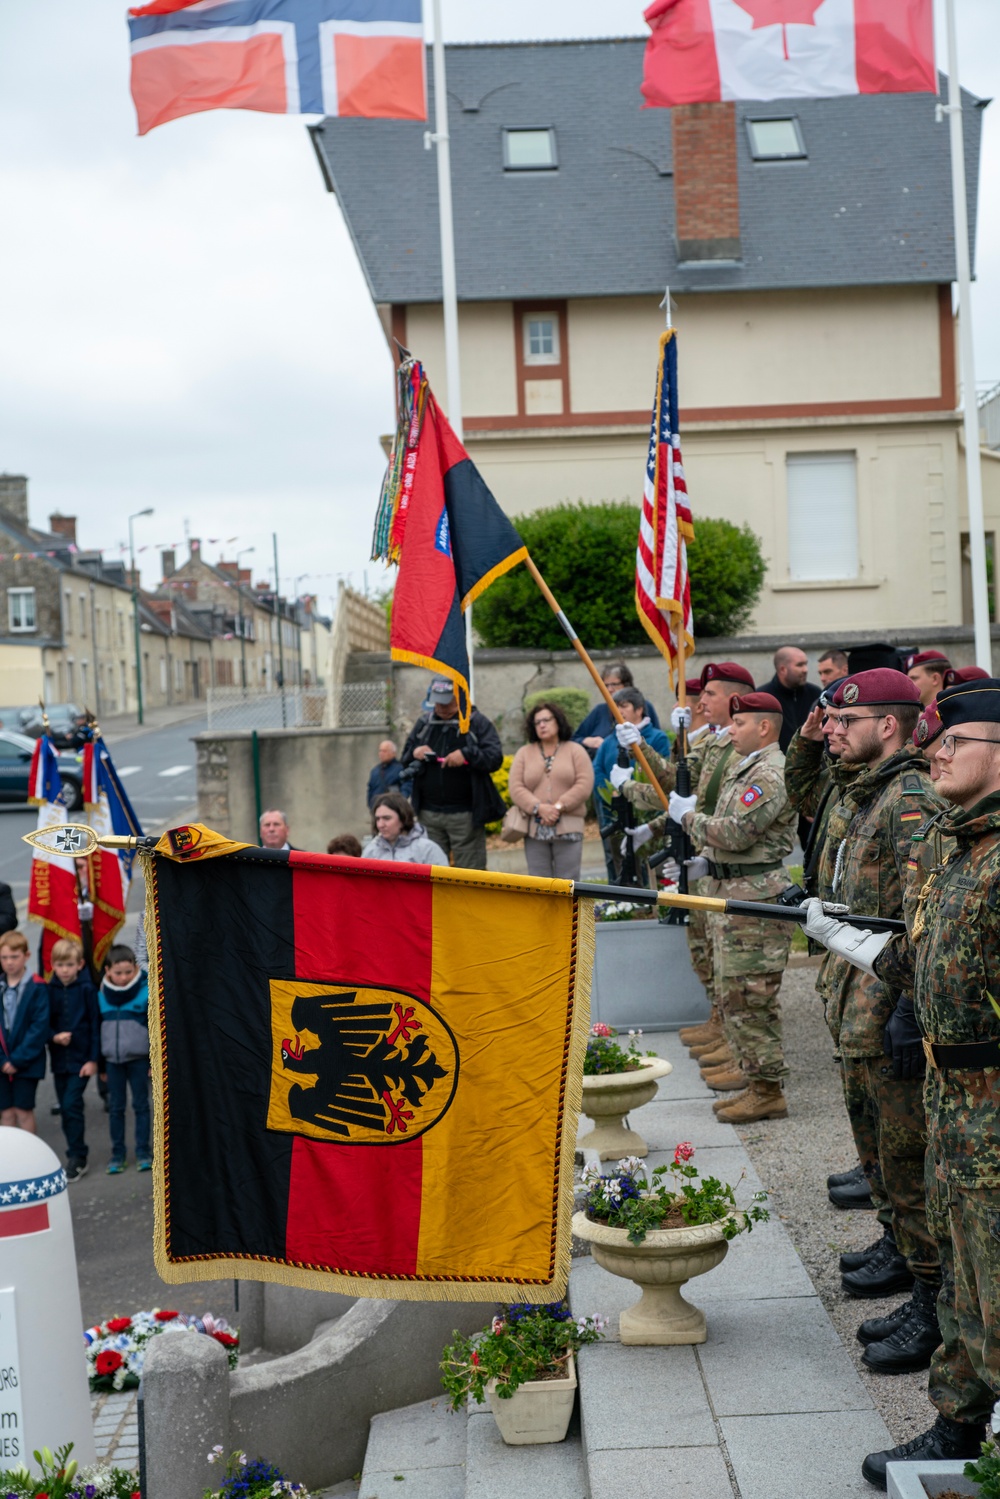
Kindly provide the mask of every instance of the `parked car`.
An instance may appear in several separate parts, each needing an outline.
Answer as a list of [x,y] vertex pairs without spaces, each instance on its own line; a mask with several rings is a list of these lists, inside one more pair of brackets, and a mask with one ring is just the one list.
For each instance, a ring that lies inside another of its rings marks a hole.
[[[0,803],[25,802],[28,796],[30,768],[36,741],[27,735],[0,729]],[[69,811],[77,811],[83,806],[82,775],[82,757],[76,752],[61,752],[58,756],[59,772],[66,805]]]
[[[44,711],[48,718],[50,727],[50,737],[58,748],[77,748],[85,741],[81,730],[88,720],[85,711],[74,703],[47,704]],[[17,724],[12,726],[19,732],[34,739],[41,737],[44,729],[42,710],[39,704],[19,710]]]

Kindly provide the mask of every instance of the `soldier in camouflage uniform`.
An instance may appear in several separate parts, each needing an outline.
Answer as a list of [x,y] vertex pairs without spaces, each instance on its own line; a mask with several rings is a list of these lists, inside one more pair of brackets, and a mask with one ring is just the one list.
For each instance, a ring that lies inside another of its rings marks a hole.
[[[947,687],[936,703],[944,729],[934,753],[940,773],[936,788],[951,806],[935,826],[955,843],[922,885],[907,937],[862,933],[824,915],[818,902],[809,902],[808,932],[827,947],[895,990],[913,989],[910,1047],[922,1047],[928,1062],[924,1094],[928,1124],[928,1207],[939,1233],[948,1232],[938,1310],[942,1341],[931,1363],[929,1395],[939,1414],[932,1429],[892,1450],[869,1454],[861,1469],[868,1481],[884,1489],[888,1462],[968,1459],[978,1454],[1000,1386],[1000,1020],[994,1002],[1000,986],[1000,678]],[[921,827],[919,849],[927,847],[927,827]]]
[[[697,795],[700,809],[711,813],[715,807],[725,768],[733,752],[728,730],[730,721],[729,702],[735,691],[753,687],[753,681],[746,669],[733,662],[708,663],[701,674],[699,704],[707,722],[716,731],[700,735],[697,743],[690,746],[687,760],[693,793]],[[693,967],[712,1003],[712,1014],[703,1026],[685,1028],[680,1034],[683,1043],[690,1046],[695,1057],[725,1055],[727,1048],[715,996],[712,943],[709,933],[706,912],[691,911],[686,933]],[[644,745],[646,760],[663,789],[669,792],[676,788],[676,760],[664,758]],[[662,805],[652,785],[634,781],[624,784],[623,793],[637,808],[658,808]],[[636,848],[653,837],[662,837],[666,824],[665,814],[631,831]],[[625,725],[617,726],[618,741],[629,747],[635,742]],[[698,893],[700,887],[692,883],[691,893]],[[683,710],[674,709],[672,720]],[[681,719],[673,727],[680,728]]]
[[[671,795],[671,817],[680,822],[704,860],[703,894],[750,901],[771,901],[789,884],[783,861],[795,842],[795,817],[784,786],[784,757],[779,746],[781,705],[771,694],[752,692],[731,699],[731,735],[735,752],[727,767],[713,816],[696,809],[693,799]],[[741,1090],[737,1097],[716,1108],[721,1120],[736,1123],[788,1116],[781,1082],[788,1073],[783,1054],[778,993],[790,946],[792,928],[785,923],[713,914],[709,917],[717,999],[736,1068],[726,1064],[704,1075],[718,1091]]]

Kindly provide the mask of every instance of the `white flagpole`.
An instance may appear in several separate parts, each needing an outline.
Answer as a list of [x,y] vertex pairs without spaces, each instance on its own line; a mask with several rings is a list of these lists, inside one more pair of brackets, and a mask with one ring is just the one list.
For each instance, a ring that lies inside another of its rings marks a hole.
[[971,300],[971,268],[961,93],[959,75],[954,0],[946,0],[949,95],[949,104],[937,108],[949,118],[960,341],[960,363],[964,414],[965,454],[976,663],[993,675],[984,527],[980,447]]
[[[435,132],[426,138],[437,147],[437,158],[446,376],[448,392],[448,417],[459,441],[464,443],[458,321],[457,287],[453,222],[447,90],[441,0],[433,0],[433,62],[435,105]],[[474,698],[474,675],[471,603],[465,612],[466,641],[469,664],[469,683],[470,703]]]

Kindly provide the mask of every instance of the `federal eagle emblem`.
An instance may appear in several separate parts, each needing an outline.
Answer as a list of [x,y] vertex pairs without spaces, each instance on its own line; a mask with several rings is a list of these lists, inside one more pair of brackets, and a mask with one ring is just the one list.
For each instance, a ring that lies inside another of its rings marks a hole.
[[276,980],[271,982],[272,1036],[273,1053],[267,1127],[347,1144],[397,1143],[417,1137],[435,1124],[451,1103],[458,1077],[458,1052],[452,1031],[426,1003],[402,991]]
[[842,697],[845,704],[852,705],[857,702],[860,695],[860,689],[856,683],[850,682],[843,688]]

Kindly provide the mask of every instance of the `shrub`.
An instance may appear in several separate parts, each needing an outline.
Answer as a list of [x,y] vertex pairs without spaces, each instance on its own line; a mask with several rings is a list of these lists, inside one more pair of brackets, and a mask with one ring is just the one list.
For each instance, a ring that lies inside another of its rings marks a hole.
[[526,718],[540,702],[548,701],[555,704],[563,710],[570,724],[571,730],[575,732],[590,710],[591,705],[589,695],[583,688],[556,688],[536,691],[525,696],[522,707]]
[[[510,768],[514,757],[506,754],[499,769],[491,773],[491,777],[507,808],[511,807],[512,801],[509,790],[509,780]],[[485,831],[489,834],[495,834],[500,832],[502,825],[502,820],[485,824]]]

